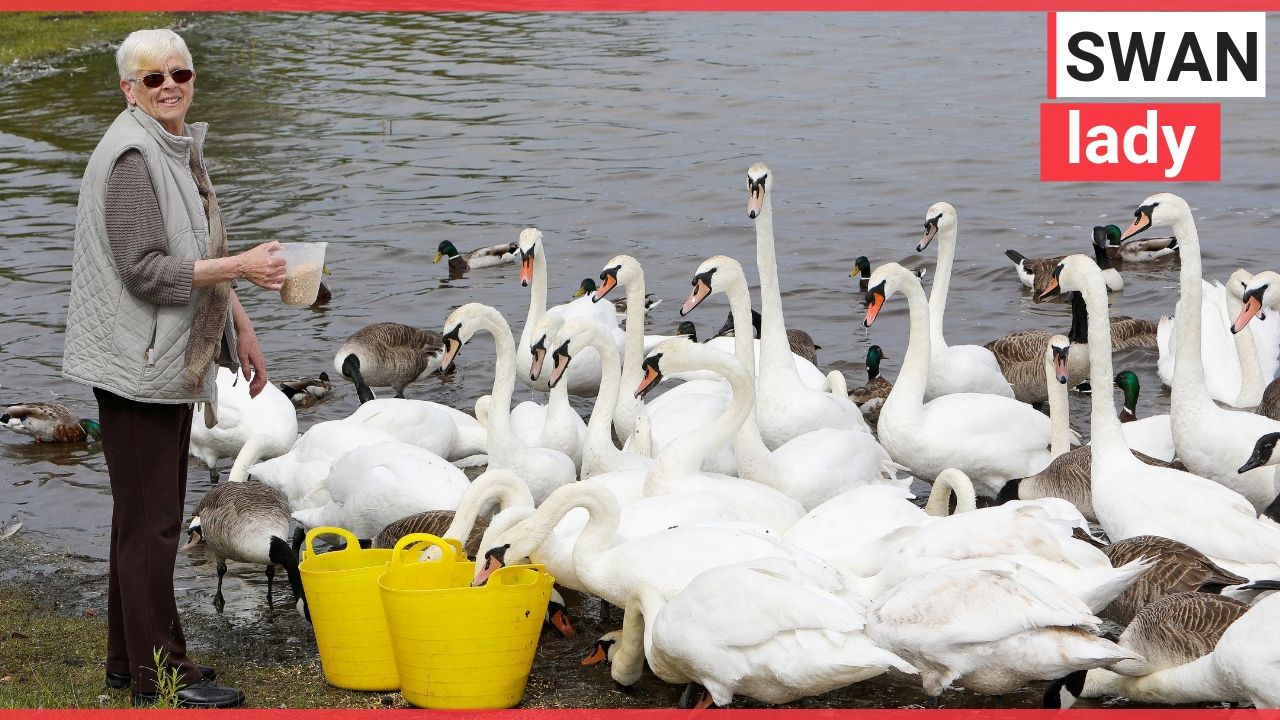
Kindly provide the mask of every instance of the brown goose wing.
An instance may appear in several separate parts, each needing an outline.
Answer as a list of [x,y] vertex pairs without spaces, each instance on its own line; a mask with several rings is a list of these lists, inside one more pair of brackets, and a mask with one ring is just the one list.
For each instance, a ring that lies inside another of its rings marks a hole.
[[1188,663],[1211,652],[1226,629],[1248,610],[1248,606],[1229,598],[1207,593],[1185,592],[1160,598],[1142,609],[1118,639],[1119,644],[1140,654],[1145,660],[1127,668],[1116,668],[1139,674],[1144,674]]

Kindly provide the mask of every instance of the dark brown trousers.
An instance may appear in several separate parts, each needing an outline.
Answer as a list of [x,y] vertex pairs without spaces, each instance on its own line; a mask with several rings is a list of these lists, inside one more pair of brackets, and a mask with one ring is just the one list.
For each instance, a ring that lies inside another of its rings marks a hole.
[[154,693],[156,679],[154,653],[157,648],[167,657],[167,666],[179,669],[181,681],[188,684],[201,680],[201,673],[189,659],[174,596],[173,577],[184,509],[192,410],[191,404],[140,403],[95,387],[102,430],[102,445],[109,472],[113,504],[110,546],[107,671],[130,673],[133,693]]

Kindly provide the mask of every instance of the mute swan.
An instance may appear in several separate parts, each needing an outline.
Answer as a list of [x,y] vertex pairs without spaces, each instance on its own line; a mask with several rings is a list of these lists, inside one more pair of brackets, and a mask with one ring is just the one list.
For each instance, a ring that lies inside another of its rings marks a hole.
[[347,420],[318,422],[299,438],[288,452],[275,458],[257,463],[249,468],[249,475],[283,492],[292,511],[321,506],[329,502],[331,498],[324,486],[324,481],[336,460],[350,450],[366,445],[372,445],[396,440],[390,433]]
[[1101,624],[1076,597],[1034,572],[1000,560],[982,559],[964,561],[911,577],[877,599],[866,615],[866,634],[881,647],[903,658],[919,670],[925,692],[936,697],[954,683],[984,695],[1003,695],[1031,681],[1057,678],[1076,670],[1101,667],[1120,660],[1138,658],[1136,654],[1092,634]]
[[[1241,296],[1242,307],[1238,311],[1231,327],[1233,333],[1237,334],[1265,307],[1273,309],[1280,307],[1280,275],[1271,271],[1264,271],[1252,277]],[[1271,380],[1264,389],[1262,397],[1255,411],[1259,414],[1274,420],[1280,420],[1280,380]]]
[[404,398],[404,388],[424,374],[430,374],[438,371],[441,349],[441,338],[438,332],[420,329],[399,323],[383,322],[369,325],[359,330],[347,339],[335,355],[333,363],[335,370],[343,377],[353,382],[361,403],[375,398],[371,387],[393,387],[397,398]]
[[250,480],[219,485],[210,490],[197,505],[188,527],[189,542],[185,549],[205,542],[216,563],[218,581],[213,603],[220,612],[225,604],[222,588],[223,577],[227,571],[226,559],[266,566],[268,605],[272,604],[271,590],[277,564],[284,567],[296,602],[304,597],[297,557],[288,542],[292,523],[287,503],[282,493],[260,482]]
[[460,253],[450,240],[444,240],[439,243],[433,263],[439,263],[444,257],[448,256],[448,267],[453,271],[491,267],[515,262],[518,256],[517,243],[504,243],[480,248],[464,253]]
[[894,262],[877,268],[872,274],[865,325],[871,327],[886,299],[901,291],[908,300],[911,322],[910,339],[902,370],[881,411],[878,426],[880,441],[892,458],[923,480],[931,480],[946,468],[955,467],[971,478],[981,493],[993,498],[1008,479],[1032,475],[1049,463],[1050,420],[1032,407],[1008,397],[983,393],[956,393],[923,402],[929,370],[931,337],[928,322],[928,303],[917,277]]
[[[1177,367],[1173,380],[1170,415],[1177,456],[1192,473],[1213,480],[1245,496],[1257,512],[1266,508],[1280,492],[1274,468],[1258,468],[1243,474],[1236,473],[1242,458],[1248,457],[1257,438],[1269,432],[1280,431],[1280,423],[1251,413],[1223,409],[1214,404],[1206,387],[1206,374],[1201,349],[1201,332],[1211,325],[1226,335],[1229,321],[1224,318],[1206,323],[1201,320],[1202,290],[1200,251],[1197,229],[1189,208],[1183,198],[1167,193],[1158,193],[1147,198],[1135,212],[1134,224],[1124,233],[1126,238],[1155,226],[1171,226],[1181,245],[1180,297],[1177,321],[1178,340],[1176,352]],[[1214,375],[1226,368],[1214,367]],[[1205,548],[1189,543],[1210,554]],[[1206,337],[1205,348],[1211,344]]]
[[643,376],[641,365],[646,353],[644,331],[646,288],[643,270],[636,259],[628,255],[617,255],[608,262],[600,274],[601,283],[591,296],[592,302],[599,303],[617,286],[625,287],[627,308],[620,376],[620,381],[617,386],[617,396],[612,414],[612,424],[619,438],[630,438],[635,432],[636,419],[643,404],[632,392]]
[[805,386],[797,375],[787,339],[775,253],[772,208],[773,175],[767,166],[756,162],[747,172],[749,198],[748,215],[755,221],[757,265],[759,270],[762,319],[760,357],[758,373],[757,420],[764,443],[772,450],[801,433],[825,427],[834,428],[869,429],[857,407],[846,397],[836,398],[826,393]]
[[378,398],[363,403],[346,420],[384,431],[403,442],[420,447],[449,460],[455,460],[485,452],[487,433],[477,420],[449,406],[431,401],[413,400],[401,398]]
[[229,457],[236,458],[230,473],[230,481],[243,481],[247,476],[248,468],[262,459],[276,457],[288,451],[298,437],[297,415],[294,406],[278,388],[269,384],[255,397],[251,398],[249,392],[250,383],[237,372],[225,367],[218,367],[215,397],[217,422],[211,428],[202,421],[199,408],[192,424],[189,453],[204,463],[209,469],[211,481],[216,483],[218,479],[217,462],[219,458]]
[[[576,468],[581,468],[586,431],[586,423],[570,404],[567,383],[550,386],[547,404],[542,405],[529,401],[522,402],[512,410],[511,419],[513,429],[522,427],[517,419],[522,410],[534,409],[532,420],[536,420],[537,433],[532,435],[521,433],[527,445],[558,450],[573,459]],[[546,355],[550,351],[553,338],[565,321],[563,314],[546,314],[539,320],[529,337],[534,338],[528,348],[531,355],[530,379],[541,374]],[[517,352],[523,352],[526,348],[517,348]]]
[[[1216,702],[1249,702],[1259,709],[1280,707],[1280,685],[1275,681],[1280,667],[1280,629],[1280,596],[1267,597],[1232,621],[1237,608],[1214,596],[1197,597],[1186,593],[1177,600],[1167,597],[1163,604],[1171,608],[1177,603],[1192,603],[1215,606],[1215,611],[1199,622],[1202,638],[1183,637],[1182,648],[1169,648],[1171,632],[1185,632],[1185,618],[1173,631],[1160,627],[1157,620],[1134,629],[1155,637],[1143,637],[1143,647],[1150,647],[1158,642],[1166,648],[1162,654],[1166,659],[1182,659],[1211,647],[1213,651],[1184,663],[1135,677],[1129,677],[1105,670],[1089,672],[1085,679],[1078,675],[1054,683],[1045,693],[1045,707],[1069,707],[1079,696],[1120,695],[1140,701],[1165,703]],[[1154,613],[1161,609],[1153,605],[1143,611]],[[1157,630],[1165,630],[1163,638],[1156,635]],[[1230,623],[1224,630],[1220,629],[1225,621]],[[1213,636],[1219,632],[1220,636],[1214,644]]]
[[[1226,487],[1190,473],[1147,465],[1136,459],[1125,445],[1112,396],[1096,391],[1091,395],[1092,451],[1091,481],[1094,510],[1100,523],[1112,542],[1139,535],[1156,535],[1179,540],[1199,550],[1223,568],[1247,577],[1280,577],[1280,527],[1268,520],[1259,520],[1255,510],[1244,497]],[[1085,256],[1073,255],[1062,261],[1053,288],[1081,291],[1089,308],[1091,328],[1091,381],[1095,388],[1104,388],[1112,374],[1109,337],[1102,335],[1106,326],[1107,304],[1105,288],[1095,264]],[[1184,226],[1174,228],[1184,247],[1182,265],[1198,265],[1195,240]],[[1193,358],[1184,364],[1184,372],[1194,372],[1198,365]],[[1174,416],[1175,440],[1179,420]],[[1185,336],[1194,339],[1194,328]],[[1183,283],[1184,299],[1189,284]],[[1149,216],[1146,206],[1139,214]]]
[[[797,361],[797,371],[802,373],[802,380],[812,387],[807,378],[803,376],[809,366],[816,368],[816,351],[821,348],[815,342],[810,334],[802,329],[794,328],[787,328],[786,333],[788,345],[794,356],[805,361],[804,363]],[[737,337],[735,317],[730,313],[725,322],[712,339],[726,337]],[[761,332],[762,318],[759,312],[752,309],[750,314],[753,331],[753,337],[758,340]]]
[[639,680],[646,658],[655,675],[667,682],[700,684],[710,695],[694,707],[728,706],[737,694],[770,704],[780,704],[834,690],[881,674],[890,668],[915,675],[915,669],[894,654],[880,648],[863,635],[863,609],[831,593],[789,562],[776,558],[767,558],[711,569],[695,577],[682,591],[668,600],[644,582],[633,589],[626,605],[623,629],[613,653],[611,674],[620,685],[629,686]]
[[[575,317],[593,318],[614,335],[620,352],[623,348],[624,336],[618,325],[616,314],[612,306],[595,303],[588,297],[582,297],[569,303],[547,309],[547,255],[541,231],[534,228],[526,228],[519,234],[518,245],[520,261],[520,284],[531,289],[529,311],[518,341],[518,347],[527,349],[532,343],[531,333],[544,314],[551,313],[560,314],[566,318]],[[593,351],[589,351],[587,356],[581,358],[568,379],[567,392],[580,396],[596,396],[600,377],[599,362]],[[532,379],[530,372],[531,359],[523,351],[515,356],[518,377],[522,382],[536,390],[547,391],[549,387],[545,378]]]
[[925,219],[925,229],[915,251],[923,252],[934,238],[938,237],[939,249],[936,275],[929,296],[930,359],[928,384],[925,390],[925,401],[944,395],[956,393],[982,393],[1014,398],[1013,390],[1002,374],[993,354],[984,347],[972,345],[949,346],[944,338],[943,325],[954,258],[958,223],[955,210],[948,202],[936,202],[927,209]]
[[510,410],[517,366],[515,348],[510,329],[505,319],[494,308],[478,303],[469,303],[454,310],[446,320],[444,338],[445,351],[440,367],[448,369],[462,346],[477,332],[484,329],[494,337],[497,357],[487,425],[489,468],[510,469],[526,481],[536,502],[543,500],[556,488],[576,479],[577,471],[572,459],[560,451],[537,447],[527,447],[513,431],[510,422]]

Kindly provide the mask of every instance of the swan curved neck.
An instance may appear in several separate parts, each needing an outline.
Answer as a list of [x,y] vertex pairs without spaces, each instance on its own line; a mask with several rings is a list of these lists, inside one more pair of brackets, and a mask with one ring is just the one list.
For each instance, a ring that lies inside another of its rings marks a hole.
[[[592,475],[607,471],[622,454],[613,443],[611,432],[615,410],[618,404],[621,386],[621,366],[616,344],[610,339],[592,329],[585,337],[589,345],[595,348],[601,359],[601,379],[593,409],[587,425],[583,459],[582,480]],[[563,387],[567,389],[567,379],[562,379],[557,388]],[[629,338],[631,321],[629,317],[627,332]]]
[[488,430],[490,443],[498,442],[500,446],[523,445],[511,427],[510,418],[511,402],[516,379],[515,344],[509,325],[495,311],[478,318],[476,324],[478,328],[490,332],[495,342],[496,363],[494,379],[489,406]]
[[919,283],[912,281],[902,282],[901,294],[907,299],[910,319],[909,341],[902,368],[893,390],[885,401],[883,413],[888,411],[891,406],[901,406],[909,401],[912,406],[918,407],[922,405],[928,376],[931,351],[931,333],[929,325],[929,304]]
[[482,475],[472,482],[463,496],[456,510],[452,521],[444,536],[465,541],[474,527],[475,522],[480,512],[496,500],[500,511],[513,507],[534,507],[533,499],[527,487],[522,482],[512,476],[494,475]]
[[646,477],[644,495],[662,494],[666,489],[658,487],[664,478],[681,476],[699,472],[702,462],[709,454],[729,441],[751,412],[755,403],[755,391],[750,374],[737,367],[737,360],[723,355],[707,362],[705,368],[721,375],[731,386],[732,398],[726,410],[714,421],[669,443],[660,453]]
[[929,295],[929,323],[932,340],[936,343],[943,343],[943,325],[954,259],[958,228],[956,223],[950,223],[948,227],[939,231],[937,235],[938,249],[938,259],[935,269],[935,276]]
[[645,303],[646,287],[643,272],[636,268],[635,279],[626,283],[626,292],[627,308],[621,376],[625,382],[621,387],[634,389],[639,383],[643,375],[642,365],[644,358]]
[[[760,278],[761,313],[761,355],[760,374],[765,381],[775,384],[782,382],[795,384],[800,382],[791,354],[785,326],[777,265],[770,192],[765,195],[760,212],[755,219],[757,265]],[[750,321],[746,326],[739,326],[735,317],[735,328],[751,327]]]
[[646,658],[653,657],[651,651],[653,644],[653,621],[665,602],[661,594],[647,583],[643,582],[632,590],[625,607],[622,631],[613,658],[611,674],[619,682],[625,685],[633,684],[642,673]]
[[532,276],[530,290],[530,303],[523,334],[527,335],[536,325],[546,313],[547,299],[547,277],[545,248],[540,241],[535,247]]
[[966,475],[956,472],[948,472],[944,471],[933,482],[929,497],[924,510],[928,515],[936,517],[946,517],[949,513],[950,499],[954,491],[957,498],[956,514],[976,510],[976,495],[973,485]]
[[1111,387],[1113,375],[1112,352],[1108,302],[1105,285],[1100,272],[1090,272],[1084,285],[1080,291],[1087,308],[1090,339],[1088,346],[1090,357],[1090,382],[1094,390],[1091,394],[1091,454],[1095,470],[1098,466],[1100,454],[1110,457],[1124,456],[1133,459],[1125,440],[1115,405],[1113,393],[1106,390]]
[[[758,425],[755,412],[748,412],[746,418],[734,434],[732,443],[740,474],[745,479],[761,482],[770,482],[776,480],[778,475],[772,460],[772,453],[763,442]],[[735,328],[751,327],[750,294],[743,277],[741,282],[730,285],[725,292],[729,300]],[[735,331],[735,356],[755,382],[755,341],[752,333]],[[734,399],[739,395],[735,390]]]
[[1193,219],[1189,215],[1178,218],[1172,227],[1180,247],[1180,298],[1176,312],[1177,344],[1175,355],[1174,381],[1171,392],[1171,405],[1178,408],[1178,414],[1194,412],[1196,405],[1212,404],[1205,382],[1201,343],[1202,301],[1203,289],[1201,257],[1197,231]]

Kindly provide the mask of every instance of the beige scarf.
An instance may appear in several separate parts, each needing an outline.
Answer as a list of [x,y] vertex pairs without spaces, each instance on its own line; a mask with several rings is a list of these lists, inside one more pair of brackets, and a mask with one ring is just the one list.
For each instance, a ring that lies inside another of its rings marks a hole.
[[[231,290],[231,282],[223,282],[204,289],[197,296],[197,302],[184,359],[184,384],[187,390],[194,392],[199,390],[203,383],[209,367],[216,359],[224,331]],[[209,226],[208,258],[220,258],[228,255],[227,236],[220,214],[218,203],[207,174],[197,161],[194,151],[190,159],[191,170],[204,204]]]

